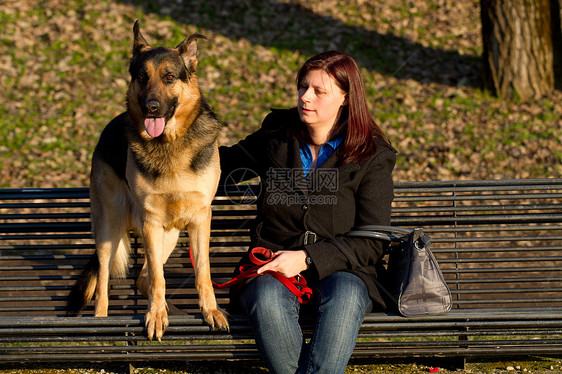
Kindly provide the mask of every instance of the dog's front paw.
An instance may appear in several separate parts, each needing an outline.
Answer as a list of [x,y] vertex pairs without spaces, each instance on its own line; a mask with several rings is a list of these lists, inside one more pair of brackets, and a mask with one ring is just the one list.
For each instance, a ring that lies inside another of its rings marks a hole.
[[169,323],[168,318],[167,307],[166,302],[158,306],[150,306],[145,316],[145,326],[149,340],[152,341],[154,337],[160,342],[165,330]]
[[202,311],[205,322],[214,330],[229,331],[229,324],[224,312],[220,310],[216,309],[209,310],[204,310]]

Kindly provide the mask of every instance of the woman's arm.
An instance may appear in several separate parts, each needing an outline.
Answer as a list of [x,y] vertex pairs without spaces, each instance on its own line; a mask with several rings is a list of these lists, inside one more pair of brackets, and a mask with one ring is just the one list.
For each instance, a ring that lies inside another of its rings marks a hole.
[[267,142],[280,127],[277,112],[279,111],[274,111],[266,116],[258,130],[232,146],[223,146],[219,147],[220,162],[221,168],[221,183],[228,177],[229,183],[239,183],[256,176],[260,171],[260,167],[264,162],[267,156],[265,146]]

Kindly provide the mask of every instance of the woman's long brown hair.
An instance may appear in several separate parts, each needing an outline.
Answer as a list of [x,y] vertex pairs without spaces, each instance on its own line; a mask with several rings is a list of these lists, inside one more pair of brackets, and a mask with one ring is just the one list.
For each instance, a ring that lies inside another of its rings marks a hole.
[[322,70],[334,79],[339,87],[347,94],[348,102],[330,136],[331,140],[340,136],[345,136],[343,143],[343,151],[340,160],[340,164],[357,163],[363,161],[375,153],[376,147],[373,137],[378,137],[390,144],[389,139],[375,122],[368,109],[363,81],[357,64],[351,56],[345,53],[334,51],[329,51],[318,54],[306,61],[297,74],[297,87],[299,87],[302,81],[309,71],[316,70]]

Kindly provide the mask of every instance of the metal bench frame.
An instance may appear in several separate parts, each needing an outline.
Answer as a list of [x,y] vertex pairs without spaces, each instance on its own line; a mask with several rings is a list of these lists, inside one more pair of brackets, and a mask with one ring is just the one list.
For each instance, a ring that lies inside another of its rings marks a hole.
[[[396,183],[392,225],[407,227],[423,227],[433,240],[433,250],[453,294],[453,310],[446,315],[411,318],[382,313],[370,313],[363,323],[353,357],[366,360],[441,357],[458,359],[531,355],[560,355],[562,350],[562,179],[505,180]],[[170,316],[170,324],[161,343],[149,343],[144,335],[143,316],[147,301],[134,288],[134,280],[142,264],[142,246],[138,238],[131,238],[135,254],[130,276],[123,280],[113,280],[110,295],[110,317],[94,319],[92,305],[81,318],[64,318],[65,299],[74,280],[94,250],[90,229],[88,189],[84,188],[59,189],[0,189],[0,363],[17,362],[124,361],[128,362],[169,360],[255,360],[258,356],[247,321],[241,316],[232,316],[230,333],[212,332],[199,316],[192,272],[187,251],[188,237],[182,236],[176,250],[166,265],[167,299],[188,314]],[[211,255],[213,279],[220,282],[228,279],[238,259],[248,246],[248,231],[255,213],[254,186],[220,186],[213,208]],[[218,303],[224,306],[228,303],[228,290],[217,290]]]

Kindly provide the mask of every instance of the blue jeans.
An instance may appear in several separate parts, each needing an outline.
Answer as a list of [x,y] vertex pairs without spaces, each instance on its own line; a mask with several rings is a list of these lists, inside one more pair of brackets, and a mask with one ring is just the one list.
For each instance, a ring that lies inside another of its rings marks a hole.
[[[365,315],[372,307],[366,286],[360,278],[348,272],[337,272],[322,280],[313,288],[314,294],[311,312],[315,320],[313,335],[309,343],[306,342],[299,324],[299,317],[301,306],[296,297],[279,281],[268,275],[258,276],[244,288],[240,296],[240,303],[249,318],[261,356],[272,373],[302,374],[307,373],[343,373],[355,346],[358,332]],[[308,305],[304,309],[309,310]]]

